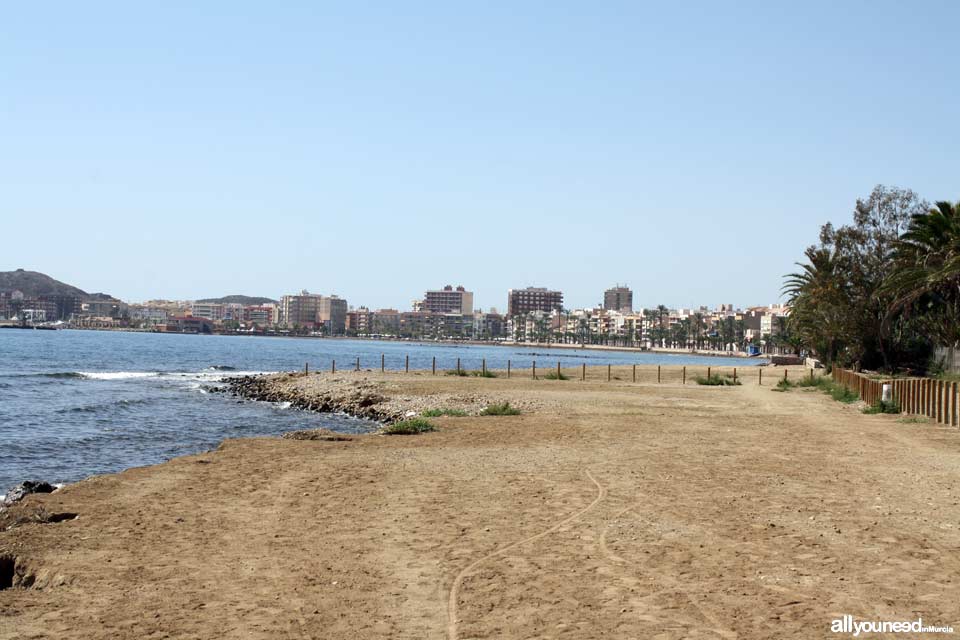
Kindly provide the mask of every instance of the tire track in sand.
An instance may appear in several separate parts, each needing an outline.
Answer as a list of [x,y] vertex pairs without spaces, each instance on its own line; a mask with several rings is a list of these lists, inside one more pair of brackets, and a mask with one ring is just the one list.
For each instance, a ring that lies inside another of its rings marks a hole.
[[496,558],[517,547],[544,537],[564,526],[576,520],[593,508],[606,496],[607,491],[593,476],[587,468],[584,473],[597,488],[598,492],[596,497],[589,505],[547,529],[539,533],[512,543],[474,561],[460,572],[454,580],[449,592],[448,603],[448,640],[459,640],[459,631],[457,614],[459,595],[464,578],[474,570],[489,560]]

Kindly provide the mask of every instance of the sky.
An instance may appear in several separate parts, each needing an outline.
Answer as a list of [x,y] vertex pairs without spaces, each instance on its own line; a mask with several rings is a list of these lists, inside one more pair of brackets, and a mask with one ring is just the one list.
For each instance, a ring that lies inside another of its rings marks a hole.
[[187,299],[239,293],[275,297],[301,290],[344,296],[354,306],[407,308],[424,290],[462,284],[475,293],[476,307],[505,309],[507,289],[537,286],[561,289],[569,308],[596,305],[606,288],[622,282],[634,289],[634,306],[757,305],[779,301],[782,281],[826,221],[849,222],[855,201],[880,184],[911,188],[928,200],[959,199],[960,2],[571,3],[567,2],[404,3],[90,2],[8,3],[0,20],[0,270],[34,269],[89,291],[105,291],[126,300]]

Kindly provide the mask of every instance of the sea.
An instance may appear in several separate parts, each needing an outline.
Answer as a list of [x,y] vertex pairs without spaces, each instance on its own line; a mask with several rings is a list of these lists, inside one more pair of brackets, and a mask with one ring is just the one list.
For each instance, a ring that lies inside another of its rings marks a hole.
[[274,436],[292,430],[322,427],[345,433],[368,433],[380,427],[376,423],[339,414],[319,414],[290,408],[288,404],[241,400],[209,390],[228,376],[294,370],[329,370],[335,360],[339,369],[355,368],[359,356],[361,369],[379,370],[382,356],[389,370],[403,370],[408,356],[410,369],[430,369],[434,356],[439,370],[455,368],[458,357],[463,368],[479,369],[484,358],[489,368],[506,368],[508,358],[514,368],[529,368],[535,359],[544,366],[614,365],[635,364],[746,366],[764,361],[731,358],[600,350],[364,340],[200,335],[73,330],[56,331],[0,329],[0,494],[25,479],[63,483],[213,449],[224,439],[253,436]]

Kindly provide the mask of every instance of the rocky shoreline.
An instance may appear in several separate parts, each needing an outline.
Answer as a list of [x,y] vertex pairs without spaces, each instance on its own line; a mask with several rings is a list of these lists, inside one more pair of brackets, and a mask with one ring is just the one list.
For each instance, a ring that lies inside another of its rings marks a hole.
[[249,400],[279,403],[289,403],[291,407],[303,410],[331,413],[337,412],[386,424],[401,420],[406,412],[384,405],[388,398],[375,390],[374,385],[357,382],[347,385],[332,385],[328,388],[320,388],[311,393],[305,393],[300,387],[290,384],[306,377],[299,373],[287,373],[231,377],[223,379],[226,386],[218,389],[234,396]]
[[276,403],[289,403],[290,407],[302,410],[329,413],[341,413],[354,417],[374,421],[386,426],[433,409],[455,409],[470,415],[477,415],[491,403],[506,401],[525,411],[539,410],[546,406],[545,402],[514,393],[468,391],[461,388],[454,391],[436,391],[422,392],[400,381],[381,377],[371,373],[350,371],[336,374],[318,373],[282,373],[229,377],[222,380],[223,386],[209,390],[229,394],[242,399]]

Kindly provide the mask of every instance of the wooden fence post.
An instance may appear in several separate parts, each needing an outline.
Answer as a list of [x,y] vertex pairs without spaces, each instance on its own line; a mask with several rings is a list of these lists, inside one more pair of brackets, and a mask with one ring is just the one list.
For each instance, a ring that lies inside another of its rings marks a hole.
[[586,367],[585,363],[583,363],[582,366],[581,380],[585,382]]
[[735,366],[733,369],[733,381],[735,385],[737,381],[737,370]]
[[457,358],[457,363],[456,368],[458,377],[461,371],[461,363],[460,358]]
[[482,373],[485,377],[487,372],[485,358],[483,358],[482,361]]
[[335,360],[332,360],[331,369],[331,373],[335,374],[336,371]]
[[936,405],[937,423],[943,423],[943,397],[944,395],[943,390],[944,384],[942,380],[936,382]]
[[611,380],[611,366],[612,365],[608,364],[608,372],[607,381],[610,382]]
[[686,376],[686,368],[684,365],[682,372],[682,384],[684,384],[685,386]]
[[384,373],[385,371],[385,354],[381,354],[381,372]]
[[509,380],[511,373],[511,361],[512,360],[508,359],[507,366],[507,377]]
[[708,366],[707,371],[707,378],[709,379],[711,376],[711,368],[712,367]]
[[408,373],[409,373],[409,357],[408,353],[405,357],[405,372]]
[[784,375],[783,380],[786,381],[787,381],[788,377],[788,371],[786,368],[784,371]]
[[360,357],[358,356],[356,360],[356,371],[360,371]]
[[955,427],[958,426],[957,419],[957,402],[960,398],[957,397],[957,384],[955,381],[953,384],[953,389],[950,393],[951,396],[953,396],[953,416],[950,421],[950,425]]
[[661,383],[661,365],[658,365],[657,376],[657,380],[658,384]]
[[762,387],[762,377],[763,369],[762,367],[758,367],[758,385]]
[[636,364],[633,365],[632,376],[632,380],[635,384],[636,380]]
[[561,380],[561,365],[559,361],[557,363],[557,380]]
[[532,379],[536,380],[537,379],[536,374],[536,363],[534,359],[532,362]]
[[435,375],[436,375],[436,357],[435,355],[432,359],[432,374]]
[[304,374],[307,375],[309,374],[309,366],[308,362],[305,362],[304,370]]

